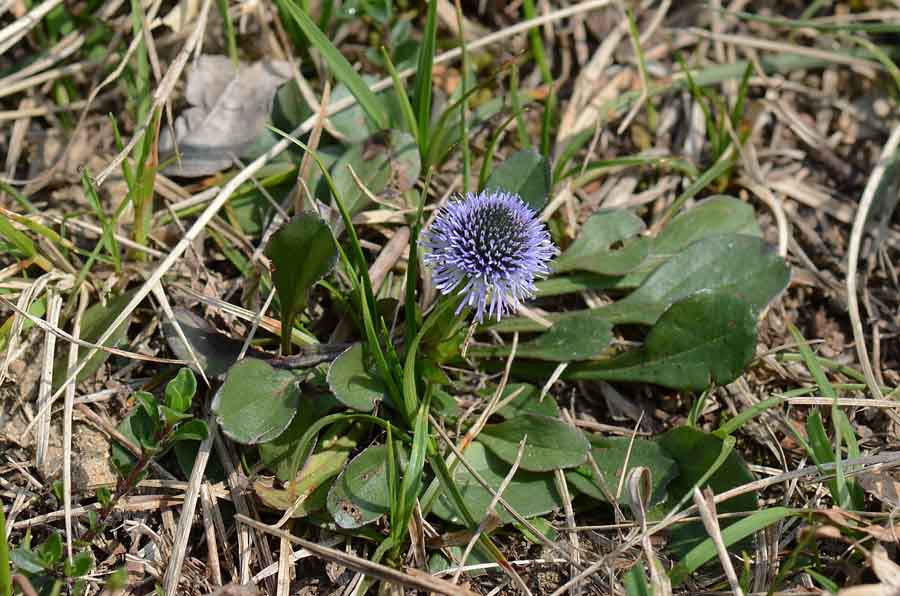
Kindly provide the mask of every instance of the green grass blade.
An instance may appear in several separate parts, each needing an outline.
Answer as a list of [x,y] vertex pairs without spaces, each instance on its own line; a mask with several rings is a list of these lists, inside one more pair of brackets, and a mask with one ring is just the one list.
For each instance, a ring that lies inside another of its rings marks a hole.
[[416,216],[409,242],[409,255],[406,276],[405,298],[404,311],[406,330],[406,345],[409,346],[418,333],[418,310],[416,302],[416,292],[419,262],[418,255],[419,238],[421,234],[424,210],[428,191],[430,187],[433,169],[429,168],[426,174],[422,191],[420,195]]
[[660,220],[656,227],[660,227],[670,220],[673,216],[677,214],[686,202],[695,196],[731,167],[736,159],[732,156],[728,157],[723,155],[713,166],[699,177],[679,196],[675,200]]
[[626,156],[605,160],[595,160],[581,167],[571,169],[563,174],[559,180],[563,180],[578,173],[583,170],[576,180],[574,186],[581,187],[604,175],[605,170],[612,168],[640,166],[663,167],[679,172],[692,178],[696,178],[699,174],[695,166],[685,159],[673,156],[649,156],[637,155],[635,156]]
[[399,489],[398,469],[400,468],[395,449],[392,430],[389,424],[386,430],[387,472],[389,503],[390,507],[389,518],[392,528],[396,526],[400,518],[399,501],[398,497]]
[[490,175],[493,164],[493,156],[510,123],[517,118],[517,114],[514,112],[495,130],[490,139],[484,153],[478,181],[477,189],[483,189]]
[[291,464],[291,478],[295,478],[299,469],[311,453],[314,446],[313,439],[326,427],[332,424],[344,421],[360,421],[372,423],[384,429],[390,427],[393,433],[398,439],[412,443],[412,438],[408,433],[383,419],[369,414],[334,413],[316,420],[304,433],[296,443],[293,458]]
[[900,90],[900,69],[894,61],[884,50],[867,39],[853,35],[841,35],[840,38],[858,44],[864,48],[874,57],[879,61],[891,77],[897,89]]
[[[783,507],[775,507],[757,512],[724,528],[721,533],[726,546],[734,544],[751,535],[781,520],[791,516],[801,514],[799,510]],[[676,565],[669,574],[673,586],[680,584],[702,566],[716,556],[716,548],[711,537],[707,538],[686,554]]]
[[739,132],[739,126],[742,119],[745,107],[746,99],[749,88],[750,77],[753,73],[752,65],[748,64],[745,70],[739,86],[737,97],[733,108],[730,114],[732,127],[734,131]]
[[[396,95],[398,99],[407,129],[416,141],[419,146],[419,132],[414,112],[404,85],[395,68],[385,47],[381,46],[381,51],[384,62],[392,80]],[[420,154],[423,149],[420,145]]]
[[[398,387],[390,366],[386,358],[376,331],[373,319],[373,314],[364,298],[360,301],[367,344],[373,356],[380,375],[387,388],[393,402],[401,409],[406,403]],[[407,420],[411,420],[413,411],[405,408],[401,410]]]
[[[579,151],[592,139],[595,131],[589,128],[567,138],[567,142],[565,146],[556,158],[553,169],[553,184],[557,183],[564,178],[563,172],[565,172],[568,165]],[[574,172],[578,170],[577,166],[568,172]]]
[[418,124],[420,155],[423,161],[423,167],[427,167],[428,163],[425,159],[428,155],[429,136],[432,102],[432,84],[434,57],[436,49],[437,15],[437,0],[429,0],[425,27],[419,50],[416,79],[413,97],[413,103]]
[[[637,57],[639,74],[643,88],[649,90],[650,86],[650,81],[646,65],[646,61],[640,41],[640,35],[634,17],[632,10],[630,8],[625,11],[628,24],[629,35],[634,52]],[[649,96],[645,104],[647,110],[648,124],[651,131],[655,131],[657,126],[657,113]]]
[[713,151],[714,155],[719,155],[719,148],[715,146],[716,142],[716,136],[714,136],[717,129],[712,113],[707,102],[707,98],[703,91],[696,83],[691,71],[680,52],[676,52],[675,57],[680,66],[685,77],[685,82],[694,100],[700,107],[703,112],[706,125],[707,135],[714,146]]
[[12,596],[11,566],[7,538],[5,513],[4,504],[0,501],[0,596]]
[[721,438],[731,435],[739,429],[750,420],[761,414],[771,408],[776,407],[785,401],[785,397],[775,397],[761,402],[746,410],[742,411],[736,416],[720,426],[713,434]]
[[228,0],[217,0],[218,9],[223,20],[225,36],[227,41],[228,54],[233,65],[237,68],[240,64],[236,37],[233,21],[228,9]]
[[516,120],[517,126],[516,131],[521,148],[530,148],[532,144],[527,132],[527,128],[524,120],[522,107],[519,94],[519,68],[518,63],[513,62],[510,74],[510,92],[513,114]]
[[424,337],[431,328],[442,320],[444,315],[459,304],[461,298],[457,296],[442,299],[429,315],[407,350],[403,372],[403,396],[405,407],[405,411],[411,415],[415,413],[419,407],[417,393],[416,359],[418,354],[418,347]]
[[469,68],[469,57],[464,32],[464,22],[460,0],[456,0],[455,4],[457,20],[460,32],[459,41],[462,53],[461,60],[462,71],[461,82],[461,90],[462,100],[460,104],[460,144],[462,156],[463,168],[462,193],[469,193],[471,186],[471,154],[468,140],[468,123],[467,119],[468,105],[467,92]]
[[15,188],[2,180],[0,180],[0,191],[4,192],[12,196],[17,203],[24,209],[33,214],[37,214],[41,212],[20,192]]
[[104,246],[113,260],[116,272],[121,272],[121,257],[118,244],[114,233],[113,224],[106,215],[104,211],[95,187],[86,168],[82,172],[82,182],[85,195],[99,220],[101,225],[102,233],[101,238]]
[[820,416],[817,411],[807,419],[807,429],[811,446],[816,455],[818,464],[832,461],[835,463],[834,498],[844,507],[851,509],[860,508],[863,504],[860,499],[861,492],[855,480],[847,478],[843,465],[842,444],[846,440],[848,444],[848,452],[852,458],[854,452],[859,455],[859,449],[855,434],[846,416],[838,404],[838,394],[825,373],[818,359],[798,329],[793,324],[788,324],[788,328],[795,341],[806,366],[823,396],[834,399],[831,410],[831,415],[834,432],[834,446],[829,442]]
[[626,596],[653,596],[653,592],[648,584],[643,564],[639,562],[635,565],[626,574],[623,579]]
[[[543,84],[548,87],[548,94],[545,101],[542,119],[540,152],[544,155],[549,155],[551,148],[551,134],[553,118],[557,103],[553,77],[538,26],[528,30],[528,37],[532,55],[540,71]],[[534,0],[524,0],[522,4],[523,15],[526,20],[534,19],[537,15]]]
[[551,92],[546,99],[544,111],[542,115],[541,138],[541,154],[547,156],[551,154],[552,133],[554,126],[554,118],[556,111],[557,101],[555,92]]
[[135,57],[134,80],[130,90],[132,99],[136,108],[135,121],[144,122],[152,101],[152,94],[150,88],[150,69],[149,58],[143,32],[146,17],[140,0],[131,0],[131,9],[132,31],[134,37],[139,40]]
[[11,244],[28,258],[34,258],[38,253],[32,240],[24,233],[15,228],[10,219],[4,214],[0,214],[0,235],[6,238]]
[[384,106],[347,60],[310,18],[293,0],[287,0],[282,4],[294,21],[307,37],[312,45],[318,49],[331,68],[336,78],[346,86],[365,112],[367,116],[378,129],[387,128],[389,120]]
[[429,438],[429,426],[430,392],[426,392],[426,398],[421,403],[415,419],[412,448],[410,452],[410,458],[401,481],[399,498],[400,502],[400,513],[399,522],[391,528],[393,534],[397,544],[401,544],[401,537],[405,536],[416,501],[420,493]]
[[[552,86],[553,82],[553,77],[546,54],[538,27],[533,27],[527,32],[532,54],[541,74],[542,80],[545,85]],[[523,14],[526,21],[537,17],[534,0],[523,0],[522,6]],[[552,94],[552,87],[550,91]]]
[[[154,188],[158,165],[158,156],[155,151],[156,139],[162,113],[161,108],[156,108],[150,125],[146,130],[136,158],[137,164],[132,195],[134,214],[133,234],[135,242],[142,245],[146,245],[152,217]],[[135,251],[135,257],[139,259],[145,258],[145,253]]]

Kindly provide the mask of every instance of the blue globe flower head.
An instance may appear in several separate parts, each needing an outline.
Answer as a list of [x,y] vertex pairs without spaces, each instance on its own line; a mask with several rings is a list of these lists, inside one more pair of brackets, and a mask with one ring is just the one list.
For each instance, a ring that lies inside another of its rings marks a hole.
[[499,321],[504,315],[516,312],[523,301],[534,296],[536,290],[534,280],[550,274],[548,263],[558,252],[538,214],[517,195],[500,191],[483,191],[477,194],[470,193],[443,206],[428,229],[423,232],[421,242],[425,249],[424,262],[432,269],[435,286],[446,296],[454,292],[463,297],[456,314],[466,307],[474,308],[474,322],[481,323],[486,315]]

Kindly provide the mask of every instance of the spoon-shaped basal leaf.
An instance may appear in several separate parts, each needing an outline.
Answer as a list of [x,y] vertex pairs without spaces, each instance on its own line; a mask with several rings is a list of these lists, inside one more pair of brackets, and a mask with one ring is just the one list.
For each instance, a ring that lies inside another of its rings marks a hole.
[[296,217],[274,234],[265,252],[266,256],[272,261],[273,272],[272,277],[281,303],[282,349],[286,356],[289,352],[292,324],[295,315],[306,306],[309,291],[313,285],[332,269],[338,256],[337,247],[330,228],[324,220],[315,213],[306,212]]
[[[522,516],[528,518],[544,514],[563,505],[555,487],[552,474],[530,472],[519,469],[502,494],[505,501]],[[481,442],[475,440],[465,452],[465,459],[484,481],[495,491],[499,489],[510,469],[510,465],[490,453]],[[464,465],[457,465],[453,473],[453,479],[468,509],[477,520],[482,518],[493,499],[493,495],[479,483]],[[440,518],[455,523],[462,524],[464,519],[445,491],[434,502],[433,513]],[[510,513],[503,506],[497,506],[495,510],[505,524],[514,520]]]
[[653,383],[673,388],[687,390],[704,390],[712,383],[726,384],[738,377],[755,354],[756,340],[756,316],[750,304],[731,294],[723,292],[701,292],[675,304],[665,312],[649,333],[643,346],[639,349],[627,352],[603,362],[574,364],[570,367],[566,376],[571,379],[588,380],[609,380]]
[[[344,469],[330,488],[327,499],[327,508],[341,528],[349,529],[361,527],[376,520],[390,510],[390,494],[387,471],[387,449],[385,445],[374,445],[367,448],[354,458]],[[401,461],[404,466],[408,459],[405,451],[401,451]]]
[[[654,238],[645,236],[635,240],[618,251],[607,251],[607,256],[587,260],[587,266],[582,266],[582,258],[576,264],[568,260],[576,255],[570,253],[586,234],[590,220],[583,226],[578,239],[556,262],[556,270],[560,272],[582,268],[584,272],[548,279],[537,282],[538,296],[542,297],[573,293],[588,289],[624,290],[639,287],[653,271],[697,241],[714,235],[733,234],[761,237],[762,233],[756,220],[753,206],[735,198],[723,195],[718,195],[701,200],[696,206],[678,215]],[[623,271],[622,266],[631,264],[645,247],[648,251],[639,265],[622,276],[611,274],[615,270]]]
[[331,365],[327,374],[327,382],[335,398],[346,406],[352,409],[365,412],[371,412],[377,404],[385,397],[387,390],[379,377],[370,373],[365,361],[363,344],[354,344],[339,356]]
[[293,371],[275,369],[262,360],[247,358],[236,363],[229,371],[222,386],[216,393],[212,403],[212,410],[226,435],[240,444],[259,444],[275,439],[290,425],[300,405],[299,376]]
[[553,265],[554,270],[559,273],[577,270],[607,275],[620,275],[628,272],[639,266],[648,254],[652,241],[648,238],[639,238],[627,243],[620,251],[609,248],[617,242],[621,242],[633,237],[644,229],[644,222],[632,212],[624,209],[599,210],[585,222],[580,231],[578,237],[566,251],[556,259]]
[[539,472],[578,466],[586,460],[590,445],[587,439],[581,431],[559,419],[533,414],[523,414],[497,424],[486,425],[479,435],[479,440],[499,458],[511,464],[516,460],[520,441],[527,436],[520,467],[524,470]]
[[649,505],[655,505],[665,498],[667,485],[677,473],[677,465],[657,443],[646,439],[627,437],[592,438],[592,455],[609,493],[604,493],[598,485],[593,468],[588,463],[566,472],[566,477],[571,487],[578,491],[599,501],[607,502],[609,497],[616,499],[618,503],[631,506],[630,497],[624,483],[636,467],[646,467],[650,472],[651,484],[649,496]]
[[[549,330],[533,339],[519,344],[516,351],[516,357],[558,362],[566,362],[589,359],[598,355],[612,340],[612,324],[601,316],[595,316],[596,310],[578,311],[577,315],[563,319],[554,324]],[[511,346],[504,345],[495,347],[477,347],[470,350],[473,355],[482,355],[494,357],[505,357],[511,352]]]
[[[595,316],[602,317],[613,323],[629,323],[652,325],[674,303],[700,291],[715,291],[737,296],[749,304],[754,312],[758,313],[787,286],[791,273],[784,261],[761,238],[736,234],[727,234],[708,237],[695,242],[656,269],[639,288],[622,300],[594,310]],[[510,318],[491,326],[501,332],[542,330],[539,323],[523,318]],[[565,313],[547,315],[547,319],[553,322],[576,316],[579,310]]]

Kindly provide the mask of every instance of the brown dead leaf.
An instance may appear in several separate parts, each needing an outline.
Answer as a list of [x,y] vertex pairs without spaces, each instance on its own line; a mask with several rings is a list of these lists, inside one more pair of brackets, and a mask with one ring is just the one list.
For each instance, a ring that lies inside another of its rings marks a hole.
[[232,165],[234,157],[240,157],[264,132],[278,87],[290,78],[290,68],[287,62],[267,59],[236,69],[227,56],[205,55],[200,57],[188,72],[185,96],[191,105],[176,118],[174,141],[167,127],[161,131],[159,145],[162,162],[172,157],[177,149],[180,154],[180,160],[170,164],[163,171],[170,175],[189,177],[199,177],[213,174]]
[[838,596],[900,596],[900,566],[890,559],[884,547],[879,544],[873,548],[869,558],[869,565],[881,583],[856,586],[842,589],[838,592]]
[[871,471],[867,471],[858,475],[856,479],[866,492],[887,505],[894,507],[900,507],[900,482],[897,478],[898,471],[892,469],[878,469]]

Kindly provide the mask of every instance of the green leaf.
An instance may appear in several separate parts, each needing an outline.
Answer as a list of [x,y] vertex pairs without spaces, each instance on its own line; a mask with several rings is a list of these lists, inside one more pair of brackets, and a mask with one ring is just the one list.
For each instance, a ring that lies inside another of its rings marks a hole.
[[167,426],[171,427],[180,422],[191,417],[191,415],[174,410],[164,405],[159,405],[159,411],[162,419]]
[[238,443],[247,444],[265,443],[279,436],[292,421],[300,405],[299,376],[292,371],[275,369],[262,360],[247,358],[232,366],[212,402],[212,410],[225,434]]
[[369,196],[361,189],[351,174],[350,167],[366,188],[375,196],[396,196],[412,187],[418,178],[421,167],[419,152],[414,139],[410,134],[397,130],[376,132],[364,142],[355,144],[348,149],[333,166],[332,170],[335,187],[351,215],[355,214],[367,207],[370,202]]
[[756,339],[756,318],[748,303],[729,294],[718,292],[701,292],[673,305],[650,331],[642,347],[602,362],[577,364],[570,367],[566,374],[567,378],[583,380],[609,380],[652,383],[683,390],[704,390],[713,382],[722,385],[730,382],[739,376],[755,355]]
[[524,414],[500,423],[485,426],[479,436],[479,440],[498,457],[510,464],[515,461],[519,448],[519,443],[527,434],[527,440],[519,467],[524,470],[537,472],[577,466],[585,461],[590,445],[583,433],[574,427],[558,419],[532,414]]
[[[354,458],[344,469],[330,488],[327,499],[327,508],[340,528],[351,529],[361,527],[376,520],[389,511],[390,505],[387,469],[387,449],[385,445],[374,445],[367,448]],[[405,467],[406,458],[401,450],[401,457]]]
[[621,275],[638,267],[648,254],[653,243],[650,238],[638,238],[626,244],[623,248],[616,250],[610,248],[613,244],[627,240],[644,230],[644,221],[626,209],[600,210],[590,217],[583,225],[575,242],[553,262],[553,267],[556,272],[563,272],[578,270],[607,275]]
[[[612,496],[616,497],[616,492],[624,477],[626,481],[632,470],[637,467],[644,467],[650,470],[652,482],[649,503],[652,506],[664,500],[666,488],[677,472],[677,466],[674,460],[655,442],[639,438],[633,439],[626,437],[593,438],[592,455]],[[608,500],[596,481],[592,466],[588,463],[573,470],[566,470],[566,477],[570,485],[580,492],[600,501],[607,502]],[[630,499],[627,490],[623,490],[618,499],[619,504],[631,506]]]
[[431,410],[434,415],[440,417],[455,417],[459,415],[461,411],[454,397],[439,387],[435,387],[432,392],[432,397]]
[[37,574],[42,572],[50,566],[40,558],[36,552],[22,548],[11,550],[8,556],[13,565],[20,571],[30,574]]
[[507,385],[501,397],[501,403],[505,401],[514,393],[519,391],[518,395],[499,409],[496,413],[500,416],[509,419],[528,413],[546,416],[553,418],[560,418],[559,406],[551,396],[545,395],[543,400],[540,400],[539,388],[525,383],[513,383]]
[[275,488],[261,480],[254,483],[254,491],[267,506],[285,511],[293,508],[298,499],[302,502],[294,511],[293,517],[302,517],[325,506],[330,481],[338,475],[345,466],[350,454],[366,431],[364,425],[350,426],[349,433],[345,424],[336,424],[320,437],[319,444],[320,451],[310,456],[291,482],[284,489]]
[[[530,524],[546,539],[553,541],[558,540],[559,534],[555,527],[546,519],[542,517],[536,517],[529,520]],[[541,540],[538,536],[534,535],[531,530],[517,521],[513,521],[513,526],[522,533],[523,537],[533,544],[539,545],[543,545],[545,541]]]
[[[783,507],[773,507],[756,512],[751,515],[732,524],[722,530],[722,538],[726,546],[730,546],[783,519],[803,512]],[[703,565],[711,560],[717,555],[716,548],[711,538],[707,538],[687,552],[684,556],[670,572],[669,576],[673,586],[680,584]]]
[[[356,103],[350,107],[335,114],[329,118],[335,130],[343,136],[342,141],[343,145],[328,145],[319,148],[319,152],[331,149],[345,150],[345,147],[351,147],[364,142],[374,134],[386,128],[374,124],[367,116],[360,104]],[[400,122],[403,117],[401,101],[392,88],[376,93],[375,97],[389,117],[388,127],[393,125],[395,121]],[[331,103],[337,102],[352,96],[350,91],[344,84],[338,84],[334,89],[331,95]],[[370,87],[378,81],[378,77],[370,75],[362,75],[363,82]],[[293,130],[296,125],[291,125],[283,130]]]
[[[173,323],[168,320],[163,320],[163,332],[170,348],[177,358],[187,361],[194,367],[193,361],[195,357],[208,378],[219,378],[236,362],[241,353],[244,342],[219,332],[203,318],[185,309],[175,308],[175,319],[183,332],[191,349],[182,341]],[[258,352],[253,348],[249,348],[246,355],[255,356]]]
[[[117,426],[117,430],[134,444],[146,450],[154,451],[158,446],[155,440],[156,428],[156,418],[151,418],[143,405],[136,408],[123,419]],[[126,475],[137,460],[130,450],[115,441],[110,444],[110,451],[112,463],[121,474]]]
[[63,557],[63,543],[61,534],[55,531],[50,533],[45,542],[38,547],[36,551],[41,559],[50,566],[52,566],[61,561]]
[[154,421],[159,420],[159,405],[157,399],[151,393],[144,391],[139,391],[134,394],[134,398],[138,401],[139,405],[143,408],[149,418]]
[[194,419],[181,424],[176,428],[172,438],[173,441],[202,441],[206,439],[208,435],[208,427],[205,421]]
[[[132,290],[120,295],[110,297],[105,304],[96,304],[88,308],[82,317],[81,332],[81,339],[87,342],[94,343],[104,334],[135,294],[137,290]],[[92,376],[110,356],[110,352],[99,350],[89,358],[77,376],[76,382],[80,382]],[[54,363],[53,376],[54,392],[68,377],[68,350],[65,350],[57,356]],[[126,318],[115,330],[106,343],[107,346],[115,346],[123,340],[128,329],[129,322]],[[79,360],[87,353],[88,347],[78,347]]]
[[332,395],[328,394],[301,395],[301,403],[296,415],[286,430],[273,440],[259,446],[260,457],[268,469],[272,470],[281,481],[286,482],[290,481],[295,471],[292,464],[299,440],[312,424],[342,404]]
[[623,582],[626,594],[626,596],[653,596],[654,592],[650,587],[647,579],[643,562],[639,562],[632,567],[624,577]]
[[67,560],[64,566],[64,575],[69,578],[75,578],[87,575],[90,571],[94,563],[92,555],[88,550],[78,552],[74,555],[71,562]]
[[273,268],[272,278],[281,303],[282,349],[286,354],[289,349],[294,316],[306,307],[309,289],[332,269],[336,261],[338,252],[331,230],[325,221],[315,213],[307,212],[296,217],[274,234],[265,252],[266,256],[271,259]]
[[[668,511],[680,501],[708,471],[722,452],[723,440],[694,428],[685,426],[672,429],[657,439],[659,444],[678,465],[679,473],[668,486],[669,495],[664,508]],[[710,476],[706,484],[715,494],[720,494],[733,488],[752,482],[754,479],[743,459],[736,451],[732,451],[721,466]],[[675,556],[682,556],[708,536],[701,522],[687,524],[678,524],[672,531],[668,550]],[[718,514],[758,510],[758,497],[756,491],[750,491],[716,505]],[[720,519],[720,526],[724,531],[735,519]]]
[[331,42],[302,9],[292,0],[287,0],[281,4],[307,37],[312,45],[317,48],[330,67],[335,77],[347,87],[365,111],[367,115],[379,130],[388,126],[388,115],[374,93],[369,88],[340,51]]
[[768,245],[760,238],[740,235],[719,235],[706,238],[692,244],[654,271],[640,287],[626,298],[603,309],[613,321],[651,325],[674,303],[702,290],[713,290],[736,295],[749,304],[755,313],[761,312],[788,284],[790,273],[783,259],[769,249]]
[[183,367],[178,372],[175,378],[168,383],[165,390],[166,404],[168,407],[178,412],[185,412],[190,408],[192,400],[196,392],[197,384],[196,379],[193,373],[189,368]]
[[[579,311],[577,315],[560,320],[548,331],[529,341],[518,344],[516,352],[517,358],[529,358],[554,362],[566,362],[589,359],[596,356],[608,345],[612,338],[612,324],[600,316],[595,316],[596,310]],[[507,356],[511,351],[511,344],[495,347],[470,349],[471,354],[495,357]]]
[[548,160],[534,149],[524,149],[515,153],[494,169],[487,181],[484,190],[489,191],[501,190],[519,195],[523,201],[538,213],[546,206],[552,188],[550,166]]
[[727,234],[736,234],[762,238],[762,232],[757,221],[753,207],[748,203],[726,195],[716,195],[704,199],[691,208],[673,218],[652,243],[649,255],[638,269],[628,274],[623,281],[626,286],[637,287],[654,269],[698,240],[712,236]]
[[[520,514],[527,518],[543,515],[560,506],[561,500],[555,488],[552,474],[530,472],[519,469],[503,493],[503,499]],[[465,452],[465,459],[486,483],[496,491],[500,486],[509,470],[510,466],[492,454],[480,442],[474,441]],[[493,497],[468,471],[462,464],[457,464],[453,478],[467,508],[477,520],[482,518]],[[434,502],[433,513],[442,519],[458,524],[462,523],[464,518],[444,491]],[[496,506],[496,512],[504,523],[509,523],[514,519],[503,506]]]
[[[172,448],[172,452],[177,462],[179,468],[185,478],[190,478],[194,466],[201,446],[201,440],[177,440]],[[217,482],[225,480],[227,476],[218,458],[213,457],[208,460],[204,478],[211,482]]]
[[[788,284],[790,272],[783,259],[769,249],[761,238],[731,234],[711,236],[695,242],[656,269],[639,288],[622,300],[594,310],[596,316],[603,317],[613,323],[629,323],[652,325],[671,305],[691,295],[704,290],[728,293],[739,297],[750,305],[754,313],[760,313]],[[501,332],[540,330],[540,325],[527,319],[512,318],[491,326]],[[573,310],[567,313],[548,315],[548,319],[554,322],[575,315]]]
[[386,395],[386,390],[380,379],[376,376],[371,374],[365,363],[363,344],[354,344],[334,360],[328,371],[327,380],[329,387],[337,400],[351,409],[370,413],[374,408]]
[[[720,195],[705,199],[689,210],[678,215],[668,224],[656,238],[644,237],[633,242],[646,244],[649,248],[648,254],[637,267],[622,277],[585,273],[553,278],[537,282],[539,296],[550,296],[577,292],[586,289],[615,289],[634,288],[640,286],[654,270],[693,243],[704,238],[721,234],[736,234],[761,237],[762,233],[756,220],[754,210],[750,204],[728,196]],[[626,258],[629,252],[639,252],[636,247],[625,251],[619,258]],[[559,272],[559,261],[569,253],[570,248],[554,263]],[[575,243],[581,242],[585,235],[583,231]]]

